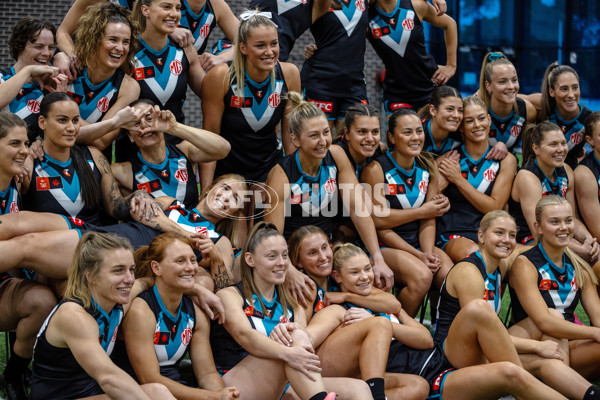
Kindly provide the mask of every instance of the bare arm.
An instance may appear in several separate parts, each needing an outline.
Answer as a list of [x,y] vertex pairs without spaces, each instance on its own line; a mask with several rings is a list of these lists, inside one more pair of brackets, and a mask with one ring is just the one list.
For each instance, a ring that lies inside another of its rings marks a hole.
[[[300,77],[298,69],[294,64],[283,62],[280,63],[286,84],[289,91],[301,92]],[[296,150],[296,148],[291,139],[289,131],[289,123],[288,118],[291,111],[291,104],[286,102],[286,107],[281,127],[281,138],[285,154],[290,154]]]
[[598,184],[592,172],[587,166],[580,165],[574,170],[575,182],[575,191],[577,200],[582,217],[591,234],[597,239],[600,239],[600,203],[598,199],[598,195],[599,191]]
[[283,233],[285,222],[285,209],[289,199],[289,191],[286,193],[284,189],[289,183],[287,176],[280,165],[275,165],[269,173],[266,184],[269,195],[267,201],[272,209],[272,211],[264,215],[264,220],[267,222],[273,223],[279,231]]
[[184,52],[190,64],[189,69],[187,75],[187,80],[189,88],[200,98],[202,98],[202,86],[203,80],[206,74],[201,64],[196,51],[192,43],[190,45],[184,48]]

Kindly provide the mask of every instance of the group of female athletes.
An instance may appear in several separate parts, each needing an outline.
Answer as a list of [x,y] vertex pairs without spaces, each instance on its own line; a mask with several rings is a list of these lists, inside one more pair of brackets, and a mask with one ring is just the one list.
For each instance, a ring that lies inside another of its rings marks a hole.
[[[8,45],[15,64],[0,73],[0,173],[0,329],[9,332],[11,351],[0,385],[8,399],[356,399],[557,399],[600,399],[600,313],[597,285],[600,274],[600,115],[579,104],[579,78],[573,67],[550,64],[538,93],[521,96],[515,67],[502,52],[484,56],[478,93],[465,99],[456,89],[444,85],[456,70],[457,27],[440,0],[313,1],[252,0],[252,10],[235,17],[224,0],[76,0],[58,30],[48,22],[27,16],[15,25]],[[384,62],[383,101],[388,127],[383,139],[378,111],[367,103],[362,61],[367,37]],[[425,49],[423,20],[444,29],[448,65],[438,66]],[[296,39],[309,27],[315,39],[301,70],[285,61]],[[182,107],[188,87],[202,99],[203,129],[186,125]],[[434,334],[414,319],[429,294]],[[505,284],[509,284],[512,314],[507,326],[498,318]],[[207,51],[208,36],[217,23],[227,37]],[[585,326],[574,312],[580,300],[591,323]]]

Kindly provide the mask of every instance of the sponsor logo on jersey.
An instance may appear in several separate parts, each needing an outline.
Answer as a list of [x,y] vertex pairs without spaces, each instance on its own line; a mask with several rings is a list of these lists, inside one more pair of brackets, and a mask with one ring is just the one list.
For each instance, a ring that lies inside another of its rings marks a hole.
[[356,9],[362,12],[365,11],[365,4],[363,0],[356,0],[355,3],[355,5]]
[[277,108],[277,107],[280,103],[280,96],[278,93],[274,93],[269,96],[268,101],[269,107],[273,108]]
[[72,92],[68,92],[67,90],[67,94],[71,96],[77,104],[81,104],[81,103],[83,100],[83,96],[81,95],[76,94]]
[[412,19],[407,18],[403,20],[402,25],[403,29],[406,31],[412,31],[414,28],[414,20]]
[[494,170],[490,168],[488,168],[484,173],[483,175],[485,180],[488,182],[491,182],[495,180],[496,174]]
[[170,66],[169,67],[172,74],[177,76],[181,74],[183,69],[182,66],[181,62],[178,60],[173,60],[170,64]]
[[154,180],[143,183],[139,183],[137,186],[137,189],[140,190],[146,191],[148,193],[152,193],[153,191],[157,191],[162,189],[162,185],[159,179]]
[[141,80],[149,78],[154,78],[156,74],[155,75],[155,70],[153,66],[149,67],[136,68],[134,71],[134,76],[136,80]]
[[68,218],[71,222],[71,223],[77,226],[82,226],[84,225],[84,221],[80,219],[74,217],[70,217]]
[[419,182],[419,186],[418,186],[420,193],[425,194],[427,193],[428,186],[428,182],[424,180],[423,180]]
[[404,194],[406,193],[406,189],[404,184],[387,184],[385,190],[385,194],[388,195],[393,195]]
[[337,183],[336,179],[330,178],[325,182],[324,187],[326,193],[330,194],[334,193],[337,187]]
[[192,335],[192,330],[189,328],[185,328],[181,335],[181,341],[184,346],[188,346],[190,342]]
[[32,99],[27,102],[27,107],[30,112],[35,114],[39,113],[40,107],[40,102],[34,99]]
[[159,331],[154,333],[154,345],[165,345],[169,344],[170,340],[170,333],[168,332],[163,332]]
[[572,133],[569,141],[573,144],[575,145],[580,144],[583,138],[583,135],[580,130],[579,132]]
[[391,34],[391,28],[388,26],[383,26],[385,27],[376,28],[372,29],[371,32],[374,38],[380,38]]
[[54,177],[36,177],[36,190],[40,191],[63,188],[62,180],[60,176]]
[[188,173],[187,169],[183,168],[179,168],[175,173],[175,177],[179,182],[184,183],[188,182]]
[[521,133],[522,127],[518,125],[515,125],[511,127],[510,132],[511,136],[516,137],[518,137]]
[[558,288],[559,287],[557,282],[549,279],[545,279],[540,281],[539,288],[541,290],[557,290]]
[[324,112],[332,112],[333,110],[333,102],[316,101],[316,100],[309,99],[309,101],[315,104],[315,106],[316,106]]
[[10,213],[14,213],[19,211],[19,209],[18,205],[16,201],[12,201],[10,205],[9,212]]
[[249,97],[233,96],[232,96],[230,104],[231,107],[240,108],[248,108],[253,106],[253,99]]
[[103,113],[107,111],[109,108],[109,99],[105,96],[98,100],[97,105],[97,110]]
[[206,227],[202,226],[199,226],[195,227],[195,232],[203,235],[208,236],[208,229]]
[[200,30],[199,35],[201,36],[199,37],[205,38],[207,37],[210,31],[210,25],[208,24],[204,24]]

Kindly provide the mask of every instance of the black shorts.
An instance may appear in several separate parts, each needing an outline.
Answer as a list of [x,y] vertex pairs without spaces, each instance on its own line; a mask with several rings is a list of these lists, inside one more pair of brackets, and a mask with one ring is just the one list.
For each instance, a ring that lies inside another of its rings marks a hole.
[[337,119],[344,119],[347,109],[352,106],[359,103],[364,104],[368,104],[368,101],[366,93],[353,96],[337,97],[324,94],[320,92],[311,90],[307,88],[303,92],[305,100],[313,103],[324,112],[328,120],[333,121]]

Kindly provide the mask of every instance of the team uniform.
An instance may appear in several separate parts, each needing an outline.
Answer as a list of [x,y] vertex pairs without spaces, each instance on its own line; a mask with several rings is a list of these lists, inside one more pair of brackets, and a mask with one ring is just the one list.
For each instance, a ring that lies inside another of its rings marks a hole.
[[[430,173],[419,165],[415,159],[410,172],[399,166],[394,159],[390,150],[386,150],[388,151],[374,159],[380,164],[384,174],[385,194],[385,198],[391,209],[404,209],[417,208],[424,204],[430,179]],[[419,237],[420,220],[416,220],[393,228],[391,229],[409,244],[415,248],[420,248]]]
[[[487,273],[485,263],[482,256],[478,250],[461,261],[469,263],[475,266],[480,273],[484,281],[485,290],[483,299],[487,301],[498,315],[501,307],[501,288],[502,278],[499,266],[493,273]],[[437,310],[436,326],[434,336],[434,343],[441,343],[446,339],[451,325],[461,308],[460,306],[459,299],[452,296],[447,292],[446,281],[444,281],[440,293]]]
[[[66,302],[74,302],[81,305],[79,300],[67,299],[60,302],[49,315],[38,333],[34,349],[32,377],[32,400],[55,399],[69,399],[80,398],[103,394],[102,390],[96,381],[89,376],[78,363],[69,348],[61,348],[51,345],[46,338],[47,327],[55,311]],[[92,297],[92,305],[84,310],[96,320],[99,330],[99,342],[106,353],[110,356],[113,350],[117,335],[118,327],[123,317],[123,308],[119,303],[108,313],[100,307]]]
[[[274,301],[269,302],[261,296],[261,298],[266,310],[262,310],[259,298],[260,295],[253,294],[251,302],[244,298],[243,310],[253,328],[268,337],[273,329],[280,323],[289,322],[294,322],[293,310],[289,307],[286,314],[284,310],[276,291]],[[223,375],[233,368],[249,354],[248,352],[241,347],[225,329],[223,326],[213,321],[211,324],[211,331],[210,340],[216,367],[218,372]],[[240,282],[235,286],[243,298],[242,283]]]
[[277,26],[280,50],[279,51],[279,61],[287,61],[287,60],[296,40],[311,26],[312,20],[312,10],[313,0],[251,0],[249,6],[250,10],[258,9],[262,12],[272,12],[271,19]]
[[588,168],[593,174],[599,186],[598,200],[600,203],[600,161],[593,152],[589,153],[579,164],[584,166]]
[[455,149],[462,144],[462,140],[460,139],[460,135],[456,132],[450,132],[448,136],[444,140],[441,146],[439,147],[436,146],[431,131],[431,119],[426,119],[422,121],[423,131],[424,129],[425,137],[424,145],[423,149],[428,152],[432,154],[432,156],[436,157],[446,153],[451,150]]
[[195,207],[198,203],[198,186],[195,177],[193,166],[181,150],[177,146],[167,143],[165,160],[160,164],[153,164],[145,160],[138,150],[136,157],[130,161],[132,170],[133,181],[132,186],[133,190],[143,190],[154,197],[165,196],[172,197],[184,204],[185,207],[190,209]]
[[[82,197],[80,181],[72,158],[65,162],[58,161],[52,158],[45,153],[43,161],[35,160],[29,189],[23,198],[25,210],[40,212],[49,212],[81,220],[87,223],[97,225],[101,225],[101,213],[99,208],[87,206],[84,202]],[[76,145],[81,151],[85,159],[92,170],[97,185],[100,187],[101,175],[87,146]]]
[[[531,172],[539,179],[542,190],[542,197],[549,195],[557,195],[565,197],[569,182],[565,167],[555,168],[553,179],[548,178],[539,167],[535,159],[525,164],[522,168]],[[534,237],[530,230],[526,220],[523,214],[520,202],[514,201],[511,195],[508,202],[509,212],[515,219],[517,226],[517,243],[528,244]]]
[[288,90],[280,64],[275,65],[275,81],[273,86],[270,77],[259,83],[252,80],[246,73],[244,84],[244,93],[241,93],[235,78],[224,97],[224,108],[221,123],[221,136],[228,140],[231,145],[231,150],[225,158],[217,161],[215,177],[230,173],[242,174],[246,179],[260,182],[264,182],[270,170],[282,157],[283,153],[281,142],[277,138],[276,131],[277,127],[283,118],[286,104],[285,97]]
[[377,146],[373,156],[367,158],[362,167],[354,160],[350,152],[348,143],[343,136],[335,144],[343,149],[351,164],[355,173],[357,180],[360,180],[361,173],[365,166],[369,164],[373,159],[383,154],[382,150],[380,145]]
[[580,105],[580,112],[575,118],[569,121],[564,120],[556,111],[548,117],[548,121],[558,125],[565,135],[569,151],[565,161],[571,168],[575,168],[577,165],[577,159],[592,151],[591,147],[586,142],[584,139],[584,129],[585,121],[592,111],[585,106]]
[[203,53],[207,47],[209,36],[215,27],[217,22],[210,0],[206,0],[204,5],[198,14],[194,13],[191,7],[186,0],[181,0],[181,18],[179,24],[180,27],[186,28],[191,31],[193,38],[195,48],[199,54]]
[[327,278],[327,288],[322,288],[313,278],[313,282],[314,282],[317,289],[316,297],[313,303],[312,310],[312,315],[313,315],[325,307],[324,300],[325,294],[328,292],[335,292],[339,291],[339,287],[336,281],[329,275]]
[[286,215],[283,235],[287,240],[296,229],[302,226],[311,225],[319,226],[329,237],[333,229],[332,217],[338,215],[338,189],[337,178],[338,168],[329,150],[321,163],[317,175],[313,177],[304,173],[300,163],[298,151],[292,154],[285,157],[279,164],[288,178],[290,194],[285,204],[286,208]]
[[[12,179],[8,187],[4,191],[0,191],[0,215],[8,214],[9,213],[18,212],[21,206],[21,202],[19,192],[16,186],[14,179]],[[8,272],[0,272],[0,288],[2,284],[12,278],[14,276]]]
[[196,318],[195,310],[192,300],[185,296],[182,299],[176,315],[171,314],[164,305],[156,286],[153,286],[137,296],[145,301],[152,312],[156,321],[154,336],[154,347],[160,369],[161,375],[178,382],[186,384],[182,379],[178,369],[179,364],[184,357],[188,349],[194,331]]
[[[187,76],[190,65],[183,49],[180,48],[169,39],[167,45],[159,50],[154,50],[138,35],[140,46],[134,60],[135,64],[134,76],[140,87],[139,99],[148,99],[159,105],[161,109],[171,111],[179,123],[184,123],[183,105],[186,97],[187,85]],[[169,141],[173,138],[167,134]]]
[[374,49],[385,65],[385,77],[382,84],[383,90],[383,105],[387,114],[391,114],[396,109],[408,106],[418,109],[429,102],[434,86],[431,78],[437,70],[438,66],[435,60],[427,51],[425,44],[425,36],[422,22],[416,14],[412,4],[411,0],[397,0],[394,10],[388,14],[375,5],[369,6],[369,25],[367,36]]
[[67,93],[74,98],[79,107],[80,115],[82,119],[91,124],[101,121],[107,112],[114,104],[117,100],[120,88],[125,74],[121,69],[117,69],[112,76],[97,85],[93,85],[88,77],[88,68],[85,67],[83,73],[67,86]]
[[[42,137],[43,133],[38,125],[38,121],[40,105],[45,93],[41,89],[38,82],[24,84],[17,96],[2,110],[13,112],[27,123],[28,137],[29,141],[33,143],[38,136]],[[13,67],[5,69],[0,69],[0,84],[13,77],[16,73]]]
[[507,147],[508,151],[512,153],[516,151],[520,152],[521,144],[521,134],[527,119],[527,112],[525,100],[517,97],[516,101],[517,105],[517,112],[513,109],[508,117],[502,118],[495,115],[491,108],[488,109],[491,117],[491,123],[489,137],[490,145],[494,146],[499,141],[504,143]]
[[[575,322],[575,317],[574,312],[580,298],[580,293],[578,284],[576,280],[574,267],[572,262],[567,255],[563,253],[563,263],[562,267],[557,266],[547,255],[541,243],[520,255],[527,258],[537,270],[538,279],[537,284],[541,295],[548,308],[553,308],[561,312],[566,320],[571,322]],[[513,322],[516,323],[522,320],[528,316],[521,304],[514,289],[510,288],[510,293],[512,301],[512,312]]]
[[314,22],[310,28],[315,40],[318,49],[312,57],[304,62],[301,73],[302,85],[306,99],[313,102],[324,111],[329,120],[343,118],[348,107],[357,103],[366,103],[367,99],[366,85],[363,72],[364,68],[364,56],[366,47],[365,34],[368,23],[368,16],[365,0],[341,0],[341,10],[330,10]]
[[[448,241],[459,237],[463,237],[471,240],[477,243],[477,230],[483,214],[474,207],[465,197],[454,184],[450,183],[444,192],[452,205],[451,210],[438,219],[436,230],[438,237],[436,246],[442,248]],[[492,192],[496,178],[500,171],[501,164],[499,160],[485,159],[490,150],[490,146],[479,160],[474,160],[468,155],[463,144],[458,150],[460,157],[460,169],[463,177],[475,188],[480,192],[489,196]]]

